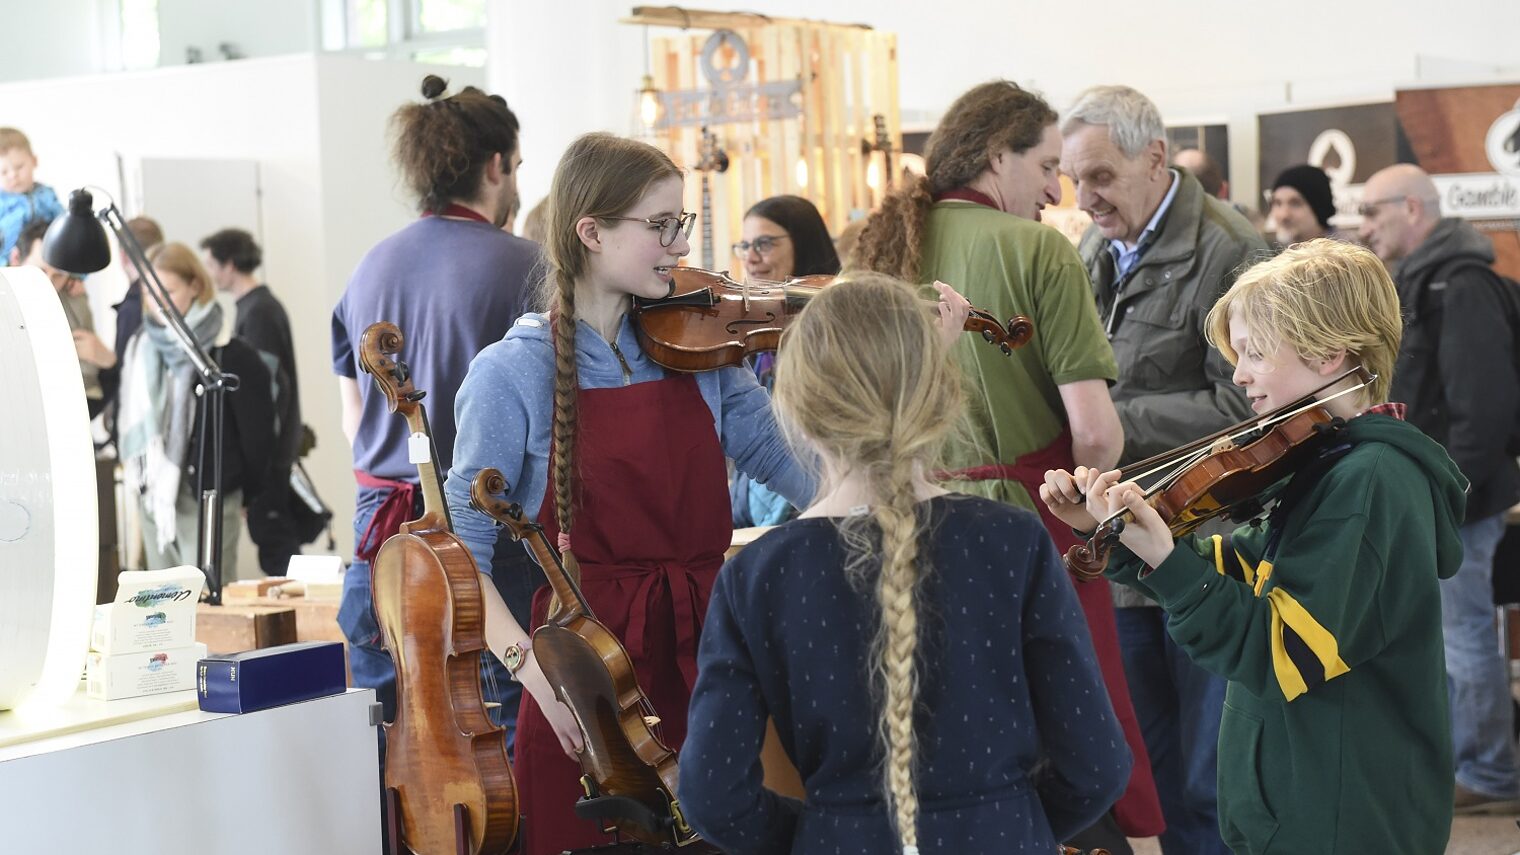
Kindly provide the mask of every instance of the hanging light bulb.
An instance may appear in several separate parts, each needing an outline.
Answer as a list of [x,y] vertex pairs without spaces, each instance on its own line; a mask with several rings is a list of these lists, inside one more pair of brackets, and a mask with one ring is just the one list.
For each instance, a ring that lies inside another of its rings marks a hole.
[[876,158],[872,156],[867,167],[865,179],[866,184],[870,190],[875,191],[879,190],[881,181],[880,176],[880,168]]
[[801,188],[806,189],[808,185],[809,177],[808,165],[805,157],[799,156],[796,163],[795,170],[795,174],[797,183]]
[[648,27],[644,28],[644,73],[637,93],[639,118],[646,131],[652,130],[660,116],[660,92],[655,86],[650,70],[650,47]]
[[652,128],[659,118],[660,106],[659,90],[654,87],[652,75],[646,74],[642,78],[641,87],[638,92],[640,119],[646,128]]

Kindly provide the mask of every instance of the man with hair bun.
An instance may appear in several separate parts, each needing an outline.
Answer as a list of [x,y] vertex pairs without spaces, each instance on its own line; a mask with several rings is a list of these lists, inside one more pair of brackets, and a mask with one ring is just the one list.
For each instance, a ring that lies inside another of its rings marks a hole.
[[[1205,340],[1204,317],[1244,265],[1267,249],[1251,224],[1227,203],[1210,196],[1188,169],[1168,166],[1166,134],[1158,108],[1140,92],[1125,86],[1096,86],[1083,92],[1062,119],[1062,168],[1075,184],[1078,206],[1094,219],[1078,248],[1090,276],[1102,323],[1118,364],[1118,380],[1110,389],[1124,433],[1123,465],[1178,447],[1248,417],[1246,397],[1231,383],[1231,367]],[[1117,623],[1131,695],[1143,730],[1167,824],[1160,840],[1165,855],[1224,855],[1215,802],[1218,731],[1225,681],[1194,665],[1169,637],[1164,612],[1142,594],[1116,587]]]
[[[501,231],[517,194],[517,175],[521,162],[518,120],[503,99],[470,86],[447,96],[445,80],[429,74],[421,84],[425,102],[405,104],[392,116],[393,158],[422,215],[373,247],[358,264],[332,315],[332,365],[338,377],[344,431],[351,444],[358,490],[354,517],[355,559],[346,573],[338,620],[350,644],[350,667],[355,685],[376,689],[389,721],[395,714],[395,669],[383,647],[373,609],[369,563],[381,544],[405,521],[419,517],[422,503],[416,466],[408,460],[406,423],[389,411],[385,397],[361,376],[358,356],[360,335],[373,323],[384,320],[397,324],[407,339],[404,354],[416,387],[424,390],[441,473],[451,467],[457,430],[453,402],[471,360],[487,345],[502,338],[526,306],[532,273],[540,257],[537,245]],[[513,614],[526,623],[536,574],[522,549],[510,545],[496,550],[490,579]],[[500,702],[492,717],[514,735],[521,690],[495,656],[482,657],[482,682],[487,701]]]

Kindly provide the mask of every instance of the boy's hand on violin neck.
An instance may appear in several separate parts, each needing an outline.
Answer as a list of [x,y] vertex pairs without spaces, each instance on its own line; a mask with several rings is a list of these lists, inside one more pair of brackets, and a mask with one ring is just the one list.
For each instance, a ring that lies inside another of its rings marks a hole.
[[1120,533],[1120,542],[1151,568],[1158,566],[1170,555],[1175,543],[1170,530],[1157,511],[1147,503],[1144,490],[1133,481],[1117,483],[1120,473],[1116,470],[1097,476],[1091,483],[1088,493],[1090,511],[1095,503],[1106,509],[1102,518],[1108,518],[1127,510],[1129,518]]
[[1054,516],[1075,530],[1090,534],[1098,523],[1086,506],[1086,498],[1082,489],[1088,478],[1089,468],[1078,466],[1074,472],[1068,472],[1064,469],[1046,470],[1045,481],[1039,488],[1039,496]]

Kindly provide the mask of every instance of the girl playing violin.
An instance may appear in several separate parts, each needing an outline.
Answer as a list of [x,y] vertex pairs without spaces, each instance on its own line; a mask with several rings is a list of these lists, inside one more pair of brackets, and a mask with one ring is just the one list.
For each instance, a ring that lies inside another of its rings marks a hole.
[[[681,765],[681,799],[686,817],[705,838],[727,853],[1045,852],[1104,813],[1124,789],[1132,761],[1105,691],[1076,596],[1037,515],[1002,503],[948,493],[927,480],[963,410],[959,370],[947,353],[961,320],[934,321],[906,284],[879,274],[860,273],[822,290],[789,329],[779,352],[774,399],[783,422],[823,471],[820,498],[798,518],[764,535],[726,565],[713,590]],[[807,787],[806,806],[763,789],[760,752],[768,715]]]
[[[685,738],[689,689],[696,675],[696,648],[709,593],[732,535],[724,456],[734,458],[738,467],[800,506],[812,492],[811,479],[796,466],[771,416],[769,400],[750,371],[739,367],[694,375],[670,375],[644,355],[626,316],[632,296],[655,298],[668,294],[672,269],[687,252],[694,214],[681,212],[683,175],[667,156],[648,144],[592,133],[570,145],[553,176],[547,218],[548,314],[529,313],[474,360],[457,398],[458,437],[446,489],[457,535],[471,548],[481,568],[490,568],[497,535],[493,520],[469,505],[470,483],[484,466],[499,469],[510,483],[505,495],[544,525],[552,540],[564,533],[580,562],[582,591],[598,619],[619,637],[634,661],[639,682],[661,718],[664,742],[677,749]],[[525,828],[524,852],[534,855],[610,842],[597,824],[574,816],[581,770],[569,753],[581,740],[574,720],[549,689],[525,631],[545,623],[549,589],[540,587],[529,614],[509,615],[491,585],[485,585],[488,647],[505,661],[521,663],[515,675],[526,687],[514,754]]]
[[[1199,665],[1229,679],[1219,739],[1219,817],[1224,840],[1236,853],[1441,852],[1446,845],[1453,808],[1453,779],[1438,581],[1455,573],[1463,556],[1458,530],[1465,508],[1465,480],[1442,448],[1403,420],[1403,405],[1384,403],[1402,332],[1399,299],[1382,263],[1366,248],[1316,239],[1246,271],[1206,318],[1210,341],[1235,365],[1234,382],[1244,388],[1257,414],[1274,411],[1312,394],[1345,426],[1321,443],[1309,462],[1263,497],[1276,502],[1265,525],[1244,525],[1229,536],[1175,538],[1134,482],[1119,482],[1119,473],[1084,469],[1047,471],[1040,497],[1068,524],[1085,532],[1119,511],[1131,515],[1107,571],[1108,577],[1151,595],[1169,614],[1168,632]],[[1358,365],[1374,377],[1360,389],[1353,377],[1316,391]]]

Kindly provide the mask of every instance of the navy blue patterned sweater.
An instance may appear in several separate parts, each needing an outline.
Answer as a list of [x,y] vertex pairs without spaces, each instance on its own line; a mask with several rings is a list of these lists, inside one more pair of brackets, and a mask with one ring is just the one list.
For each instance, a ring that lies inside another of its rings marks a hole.
[[[978,497],[950,496],[929,500],[932,571],[920,590],[919,702],[915,720],[919,751],[916,769],[921,806],[917,838],[923,854],[1054,852],[1056,842],[1091,824],[1123,793],[1132,761],[1101,680],[1078,600],[1037,515]],[[857,591],[842,572],[847,553],[830,518],[792,521],[760,538],[722,568],[711,598],[681,761],[680,797],[687,818],[702,835],[728,853],[888,853],[899,848],[881,793],[881,752],[876,734],[879,705],[869,674],[870,645],[879,621],[872,580]],[[774,717],[782,743],[801,774],[808,795],[805,805],[763,789],[759,753],[767,715]]]

